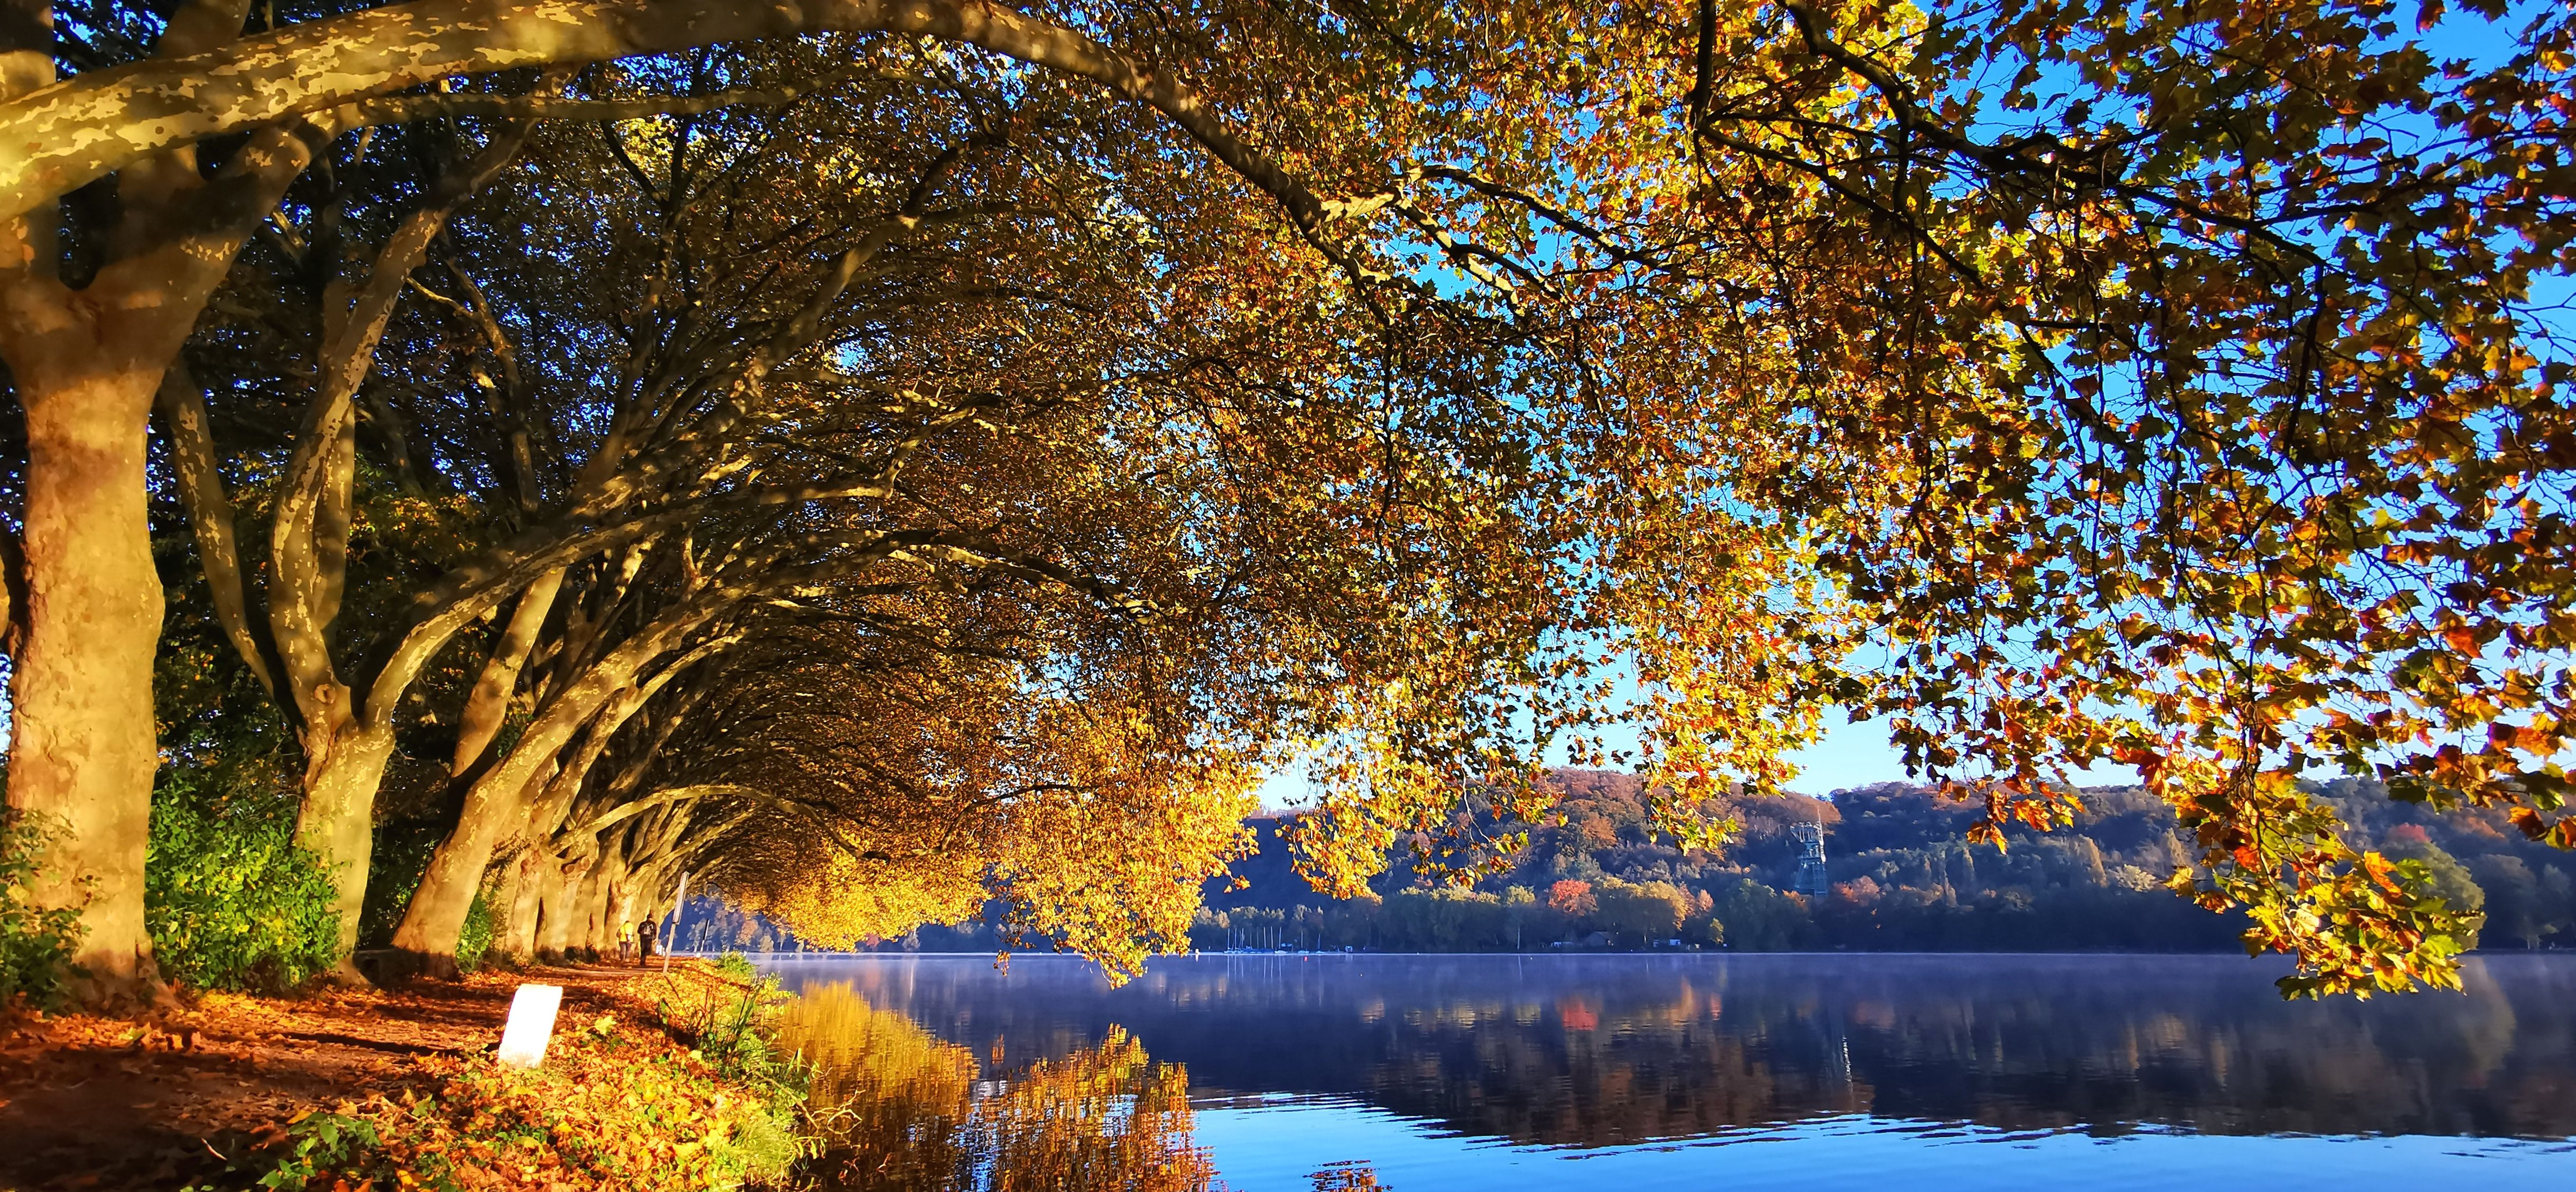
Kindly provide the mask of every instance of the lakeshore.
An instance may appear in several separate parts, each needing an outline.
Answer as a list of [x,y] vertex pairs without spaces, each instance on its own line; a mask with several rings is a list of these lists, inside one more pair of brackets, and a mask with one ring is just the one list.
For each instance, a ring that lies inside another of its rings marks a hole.
[[[0,1057],[0,1190],[362,1187],[374,1176],[376,1187],[654,1189],[735,1185],[746,1172],[780,1174],[797,1146],[770,1108],[771,1095],[692,1037],[740,990],[703,961],[683,961],[669,969],[563,965],[481,973],[389,989],[323,989],[280,998],[210,992],[135,1018],[24,1013],[7,1024]],[[561,985],[564,999],[544,1066],[526,1073],[493,1062],[514,988],[527,983]]]

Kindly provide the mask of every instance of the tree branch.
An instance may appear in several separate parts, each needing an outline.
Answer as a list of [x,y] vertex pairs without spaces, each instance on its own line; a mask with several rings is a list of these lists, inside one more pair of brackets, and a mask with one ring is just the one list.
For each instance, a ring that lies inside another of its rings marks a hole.
[[1096,82],[1167,115],[1220,160],[1280,202],[1300,228],[1311,233],[1324,223],[1325,210],[1298,180],[1235,135],[1195,91],[1076,32],[982,0],[822,0],[800,5],[750,5],[721,0],[420,0],[303,23],[197,54],[92,72],[0,104],[0,144],[34,147],[0,158],[0,220],[7,220],[163,148],[265,125],[292,115],[333,109],[440,79],[507,69],[594,62],[730,42],[828,32],[892,32],[959,41]]

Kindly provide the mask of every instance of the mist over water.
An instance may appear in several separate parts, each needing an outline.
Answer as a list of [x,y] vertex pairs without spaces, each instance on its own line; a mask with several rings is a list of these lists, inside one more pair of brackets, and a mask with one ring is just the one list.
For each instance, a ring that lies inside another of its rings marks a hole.
[[2224,956],[1875,955],[1221,956],[1158,959],[1141,979],[1114,991],[1088,964],[1055,957],[1016,957],[1000,972],[989,957],[874,957],[782,963],[790,986],[836,987],[972,1057],[985,1080],[1126,1046],[1185,1082],[1194,1117],[1189,1137],[1227,1187],[1312,1189],[1320,1171],[1333,1187],[1467,1188],[1700,1186],[1794,1180],[1800,1187],[1879,1186],[1896,1171],[1925,1188],[2017,1187],[2076,1179],[2116,1188],[2213,1179],[2218,1186],[2329,1187],[2356,1178],[2476,1178],[2484,1188],[2576,1188],[2576,956],[2503,956],[2472,961],[2465,993],[2285,1004],[2265,964]]

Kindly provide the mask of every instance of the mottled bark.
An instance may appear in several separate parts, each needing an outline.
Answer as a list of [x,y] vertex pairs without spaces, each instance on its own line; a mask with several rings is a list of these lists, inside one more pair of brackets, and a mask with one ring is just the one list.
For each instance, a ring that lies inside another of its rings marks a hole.
[[512,615],[486,661],[460,714],[457,744],[450,763],[450,775],[465,775],[479,760],[504,723],[522,671],[560,591],[565,573],[563,568],[544,573],[521,594]]
[[102,1000],[146,989],[157,980],[144,927],[143,867],[156,755],[150,674],[162,616],[162,591],[150,553],[145,513],[144,425],[162,357],[177,345],[174,337],[146,334],[96,335],[75,316],[62,324],[13,302],[0,317],[0,351],[6,352],[25,411],[29,458],[22,542],[29,574],[25,645],[14,660],[9,805],[64,829],[30,894],[39,906],[82,906],[82,940],[75,958],[97,983],[89,993]]
[[344,600],[356,461],[357,394],[412,272],[424,261],[430,244],[451,214],[517,153],[526,131],[515,127],[500,132],[463,168],[434,180],[424,206],[407,217],[378,252],[365,278],[352,285],[336,284],[326,289],[321,380],[290,461],[272,522],[269,626],[284,680],[300,715],[308,760],[297,830],[297,841],[320,857],[334,877],[343,914],[339,980],[362,980],[349,960],[367,880],[376,794],[394,743],[392,709],[401,692],[360,691],[345,683],[334,665],[332,628]]
[[454,893],[461,887],[471,892],[497,846],[514,835],[536,833],[528,815],[545,790],[537,784],[540,769],[555,760],[572,738],[621,692],[634,688],[638,674],[743,595],[746,589],[684,606],[626,642],[566,686],[526,730],[508,756],[482,774],[468,791],[457,825],[439,845],[395,936],[394,947],[408,954],[406,964],[428,972],[442,971],[441,955],[450,956],[463,926],[463,910]]
[[[143,866],[156,752],[150,676],[163,607],[145,508],[145,449],[149,412],[169,365],[251,225],[269,210],[310,156],[310,145],[285,129],[255,133],[211,179],[200,172],[191,147],[128,159],[117,183],[124,218],[100,245],[103,262],[87,286],[73,291],[56,275],[57,231],[51,210],[0,222],[0,349],[25,412],[28,447],[22,544],[26,574],[21,643],[14,661],[9,804],[67,829],[30,891],[37,905],[82,907],[78,961],[88,973],[90,1001],[154,995],[158,985],[143,921]],[[0,53],[0,90],[43,82],[51,60],[27,42],[48,35],[41,7],[13,6]],[[178,50],[204,18],[191,9],[173,29]]]
[[335,906],[340,913],[339,964],[333,976],[342,983],[357,984],[365,981],[349,958],[355,947],[371,860],[374,801],[396,741],[390,726],[345,725],[326,747],[311,752],[297,826],[297,841],[323,859],[334,882]]

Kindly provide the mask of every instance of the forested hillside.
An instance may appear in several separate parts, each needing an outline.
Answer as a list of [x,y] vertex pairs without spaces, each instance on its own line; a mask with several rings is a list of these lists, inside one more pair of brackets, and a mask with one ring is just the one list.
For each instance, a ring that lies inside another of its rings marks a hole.
[[[1538,828],[1513,868],[1465,890],[1434,887],[1413,876],[1402,847],[1371,899],[1323,900],[1295,875],[1275,817],[1258,821],[1261,852],[1235,866],[1244,888],[1212,881],[1193,939],[1202,947],[1289,946],[1437,951],[1639,946],[1661,939],[1747,950],[1826,948],[1894,950],[2234,950],[2243,922],[2176,899],[2163,885],[2198,849],[2176,833],[2170,809],[2137,787],[2089,788],[2074,827],[2051,832],[2011,829],[2004,849],[1964,840],[1977,809],[1908,784],[1888,783],[1836,792],[1828,799],[1745,800],[1734,806],[1744,830],[1722,853],[1688,853],[1652,838],[1638,781],[1626,773],[1560,770],[1561,822]],[[2484,908],[2484,948],[2519,948],[2576,943],[2576,885],[2566,855],[2522,838],[2501,815],[2431,814],[2389,798],[2376,783],[2352,780],[2316,790],[2386,854],[2425,861],[2453,905]],[[1832,893],[1818,900],[1793,894],[1797,852],[1789,826],[1802,818],[1824,825]]]

